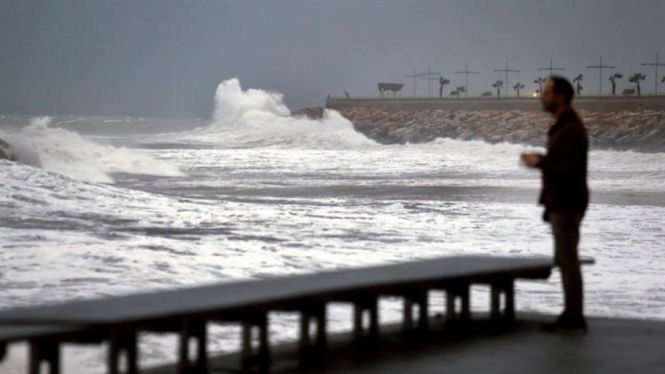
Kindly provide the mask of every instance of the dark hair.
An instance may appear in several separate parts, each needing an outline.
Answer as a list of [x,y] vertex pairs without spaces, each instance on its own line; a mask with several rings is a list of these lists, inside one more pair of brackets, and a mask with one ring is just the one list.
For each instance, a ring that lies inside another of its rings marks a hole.
[[554,93],[559,94],[564,94],[564,101],[568,106],[572,102],[574,95],[574,89],[572,85],[566,78],[559,76],[550,76],[549,79],[554,82],[553,89]]

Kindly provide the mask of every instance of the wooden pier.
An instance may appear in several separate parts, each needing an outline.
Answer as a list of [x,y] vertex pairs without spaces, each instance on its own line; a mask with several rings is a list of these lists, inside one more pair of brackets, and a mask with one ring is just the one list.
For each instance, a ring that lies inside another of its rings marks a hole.
[[[30,343],[29,373],[38,373],[43,362],[47,362],[52,373],[59,373],[61,345],[68,343],[108,344],[108,374],[120,373],[120,356],[125,355],[127,373],[138,373],[139,355],[137,348],[137,335],[141,332],[171,332],[179,335],[178,373],[208,373],[207,322],[232,322],[240,324],[243,330],[239,365],[244,370],[256,369],[268,371],[271,361],[267,313],[275,311],[294,311],[301,316],[299,350],[303,358],[313,351],[325,352],[327,347],[326,304],[333,302],[347,302],[354,306],[353,340],[357,342],[377,342],[380,338],[378,299],[384,296],[398,296],[404,299],[403,330],[427,331],[429,327],[428,292],[442,289],[447,295],[446,319],[453,321],[469,321],[472,317],[469,305],[471,285],[489,284],[491,292],[488,314],[492,322],[511,323],[514,319],[514,282],[519,279],[547,279],[553,267],[553,259],[544,257],[516,257],[462,256],[438,258],[406,263],[350,269],[267,279],[215,284],[190,288],[0,311],[0,356],[4,356],[7,344],[23,341]],[[189,343],[192,338],[197,342],[197,357],[189,357]],[[313,340],[309,329],[313,320],[317,330]],[[412,311],[416,304],[419,312],[417,318]],[[369,323],[365,327],[365,314]],[[258,341],[253,344],[255,334]]]

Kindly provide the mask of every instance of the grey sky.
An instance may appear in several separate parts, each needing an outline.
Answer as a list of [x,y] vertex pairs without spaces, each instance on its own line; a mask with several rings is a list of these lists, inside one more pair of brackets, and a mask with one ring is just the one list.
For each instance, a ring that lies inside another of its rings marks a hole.
[[[640,67],[641,62],[654,60],[658,51],[665,62],[665,0],[493,0],[427,1],[349,0],[194,1],[142,0],[102,0],[58,1],[4,0],[0,4],[0,113],[130,115],[185,117],[211,115],[214,89],[221,80],[238,76],[243,86],[283,91],[291,108],[323,104],[327,94],[375,95],[377,81],[407,83],[405,93],[411,94],[411,81],[402,77],[415,69],[440,71],[453,81],[452,86],[463,84],[463,76],[452,74],[467,64],[482,74],[471,77],[471,93],[491,90],[491,82],[503,76],[491,70],[502,67],[507,59],[522,72],[509,79],[526,83],[526,92],[532,92],[538,67],[547,65],[551,56],[556,64],[567,68],[565,75],[585,74],[585,92],[597,92],[598,73],[583,67],[596,63],[600,55],[624,74],[642,71],[647,75],[644,91],[653,91],[653,69]],[[424,94],[425,81],[419,81],[420,92]]]

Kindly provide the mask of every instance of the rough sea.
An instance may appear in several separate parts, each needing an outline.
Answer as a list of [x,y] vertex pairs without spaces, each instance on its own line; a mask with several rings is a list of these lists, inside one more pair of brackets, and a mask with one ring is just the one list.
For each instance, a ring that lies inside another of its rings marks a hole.
[[[242,88],[237,80],[228,80],[217,88],[215,113],[210,120],[162,120],[135,118],[43,117],[28,119],[0,116],[0,137],[8,142],[21,162],[0,161],[0,309],[251,278],[258,278],[461,254],[488,254],[517,256],[552,255],[550,229],[541,219],[541,208],[536,204],[540,183],[539,174],[521,167],[517,157],[530,146],[441,139],[425,144],[381,145],[354,131],[352,123],[330,110],[319,120],[292,116],[279,93]],[[587,314],[665,320],[665,153],[595,150],[590,153],[590,183],[593,198],[582,227],[581,255],[595,258],[597,263],[584,269]],[[559,277],[556,271],[548,281],[517,283],[518,310],[557,314],[562,304]],[[67,346],[63,352],[65,373],[103,372],[105,348],[93,346]],[[141,367],[175,360],[176,336],[143,334],[140,342]],[[227,351],[239,348],[238,326],[214,326],[210,340],[210,351]],[[296,339],[297,318],[292,314],[271,314],[272,343]],[[25,346],[15,345],[0,367],[0,373],[21,372],[27,362]],[[351,310],[347,305],[330,306],[330,330],[339,331],[351,328]],[[381,321],[397,321],[401,314],[401,302],[389,298],[381,301]],[[487,288],[473,288],[472,309],[485,311],[489,305]],[[431,295],[432,313],[443,312],[443,295]]]

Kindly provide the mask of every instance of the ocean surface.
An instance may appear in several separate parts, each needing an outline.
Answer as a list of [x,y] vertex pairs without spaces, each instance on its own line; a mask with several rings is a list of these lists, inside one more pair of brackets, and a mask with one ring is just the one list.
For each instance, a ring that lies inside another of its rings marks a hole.
[[[58,117],[20,118],[0,115],[0,137],[10,144],[21,162],[0,161],[0,309],[250,278],[260,278],[456,254],[551,255],[552,249],[549,227],[541,221],[541,209],[536,203],[540,182],[538,173],[520,167],[517,156],[529,146],[443,139],[423,144],[381,145],[354,131],[352,124],[332,110],[319,120],[291,116],[279,93],[242,88],[236,79],[221,83],[216,94],[214,114],[210,120],[161,120],[132,118]],[[593,150],[589,158],[592,202],[583,223],[581,255],[594,257],[598,264],[585,268],[586,311],[595,315],[665,320],[665,153]],[[561,306],[559,277],[556,273],[547,281],[517,283],[517,307],[523,311],[557,313]],[[103,372],[104,348],[68,345],[63,354],[66,373]],[[141,366],[175,360],[176,345],[174,335],[141,335]],[[214,326],[209,344],[212,351],[236,350],[239,345],[238,326]],[[297,318],[292,314],[271,314],[272,341],[295,340]],[[337,331],[351,328],[351,310],[347,305],[330,306],[330,330]],[[27,360],[25,346],[15,345],[0,369],[1,373],[21,372]],[[395,298],[381,301],[381,321],[398,321],[402,306]],[[486,310],[489,290],[480,287],[473,289],[473,309]],[[443,296],[435,293],[432,298],[432,313],[443,312]]]

